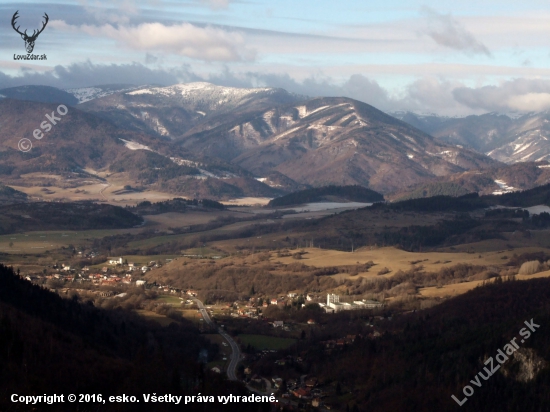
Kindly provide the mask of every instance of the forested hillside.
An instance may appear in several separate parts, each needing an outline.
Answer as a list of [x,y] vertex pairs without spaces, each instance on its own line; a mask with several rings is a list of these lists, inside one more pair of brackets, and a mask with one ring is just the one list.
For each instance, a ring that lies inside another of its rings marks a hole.
[[[294,375],[308,374],[316,376],[321,384],[332,382],[341,396],[348,394],[347,410],[387,412],[481,411],[488,412],[547,411],[550,404],[550,314],[550,279],[536,279],[528,281],[503,281],[482,287],[430,309],[377,323],[375,328],[381,331],[379,338],[367,337],[373,329],[365,326],[365,322],[350,314],[343,313],[336,316],[325,330],[312,335],[289,352],[306,351],[303,364],[295,364]],[[356,336],[354,342],[340,349],[326,350],[326,341],[343,337],[350,328],[363,332],[363,336]],[[500,366],[495,356],[515,337],[519,348]],[[257,364],[262,373],[280,373],[273,362],[261,361]],[[465,397],[462,388],[469,384],[475,391],[461,407],[451,398],[452,394],[461,402]],[[484,364],[489,357],[493,357],[495,372],[490,374],[492,364]],[[532,322],[538,326],[531,330],[527,329],[525,322]],[[524,328],[530,332],[528,337],[519,331]],[[489,376],[486,380],[479,377],[478,373]],[[479,387],[472,380],[481,382]]]
[[36,202],[32,203],[23,203],[0,206],[0,234],[40,230],[76,230],[99,229],[130,228],[143,222],[142,218],[121,207],[103,204],[97,204],[89,202],[57,203],[49,202]]
[[268,206],[273,207],[296,205],[312,202],[316,202],[324,200],[366,202],[379,202],[385,200],[382,195],[374,191],[358,185],[342,186],[329,185],[324,187],[315,188],[303,190],[279,197],[274,199],[269,202]]
[[[136,315],[120,309],[110,311],[97,309],[90,303],[80,302],[77,298],[65,299],[17,276],[11,268],[0,265],[0,411],[32,411],[28,405],[9,402],[12,393],[28,395],[59,394],[103,394],[104,398],[110,395],[134,395],[142,399],[142,394],[196,395],[200,393],[209,395],[242,394],[247,392],[240,385],[227,382],[222,376],[208,373],[197,362],[199,351],[210,346],[200,336],[197,329],[183,319],[166,327],[144,321]],[[81,404],[76,410],[74,404],[37,405],[44,411],[149,411],[153,409],[142,401],[139,405],[128,403],[97,405]],[[185,411],[218,411],[221,404],[186,404]],[[245,405],[225,405],[222,410],[258,411],[261,406],[257,404],[249,408]],[[155,404],[154,411],[173,411],[168,404]]]

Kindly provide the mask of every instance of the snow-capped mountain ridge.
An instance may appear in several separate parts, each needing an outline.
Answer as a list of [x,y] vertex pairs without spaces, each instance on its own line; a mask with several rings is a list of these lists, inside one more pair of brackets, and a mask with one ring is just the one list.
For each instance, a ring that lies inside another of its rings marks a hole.
[[447,143],[468,147],[505,163],[511,163],[531,161],[540,161],[550,159],[550,115],[548,111],[539,112],[490,113],[478,116],[470,116],[462,118],[424,117],[409,113],[398,116],[400,119]]
[[221,109],[232,109],[246,103],[251,100],[260,96],[272,95],[279,93],[291,94],[281,89],[271,88],[240,88],[220,86],[205,82],[196,82],[192,83],[185,83],[162,87],[150,87],[140,88],[124,94],[131,96],[140,96],[148,95],[154,98],[162,98],[178,102],[199,114],[205,117],[209,112]]
[[130,91],[143,86],[123,85],[98,85],[98,86],[78,88],[65,89],[66,92],[71,94],[78,99],[78,104],[84,103],[93,100],[108,96],[120,92],[125,92]]

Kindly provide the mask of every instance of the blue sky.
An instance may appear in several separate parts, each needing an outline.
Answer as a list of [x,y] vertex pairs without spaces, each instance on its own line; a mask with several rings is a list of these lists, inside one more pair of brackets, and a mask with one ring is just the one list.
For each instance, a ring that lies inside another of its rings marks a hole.
[[[227,0],[108,0],[62,0],[57,2],[25,1],[0,4],[0,88],[24,84],[44,84],[64,88],[80,87],[111,83],[162,84],[195,81],[209,81],[220,85],[246,87],[261,86],[284,87],[290,91],[307,95],[343,95],[361,100],[387,111],[401,110],[456,115],[494,111],[534,111],[550,109],[550,3],[541,1],[412,1],[388,0],[383,2],[304,0],[299,1]],[[30,31],[40,27],[43,13],[47,12],[51,20],[36,42],[34,54],[47,54],[48,61],[14,61],[13,54],[26,54],[23,41],[11,26],[11,17],[17,9],[19,14],[18,24]]]

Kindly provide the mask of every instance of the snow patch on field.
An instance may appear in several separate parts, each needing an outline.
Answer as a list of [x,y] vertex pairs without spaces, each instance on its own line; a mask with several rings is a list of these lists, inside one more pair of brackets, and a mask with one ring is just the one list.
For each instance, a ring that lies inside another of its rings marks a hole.
[[330,106],[326,105],[328,106],[323,106],[316,109],[308,113],[307,112],[307,116],[311,115],[315,113],[330,107]]
[[307,114],[307,108],[304,106],[299,106],[295,108],[298,110],[299,117],[302,118],[306,116]]
[[135,142],[122,139],[119,140],[121,140],[124,142],[125,146],[126,147],[131,150],[146,150],[154,152],[155,151],[145,145]]
[[499,186],[501,190],[495,191],[491,194],[496,195],[501,195],[501,194],[513,192],[519,190],[511,186],[508,186],[507,183],[501,180],[494,180],[495,183]]
[[522,144],[515,144],[514,150],[514,154],[518,154],[524,151],[530,147],[533,143],[534,142],[528,142],[530,143]]
[[296,127],[289,130],[278,135],[275,139],[276,140],[280,139],[280,138],[285,136],[297,130],[299,130],[299,127]]

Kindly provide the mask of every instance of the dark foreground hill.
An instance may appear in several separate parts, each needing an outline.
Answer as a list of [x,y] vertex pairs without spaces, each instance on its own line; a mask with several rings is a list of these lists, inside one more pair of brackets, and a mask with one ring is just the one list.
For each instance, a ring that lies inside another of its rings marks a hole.
[[341,186],[330,185],[324,187],[308,189],[303,190],[279,197],[272,200],[267,205],[273,207],[295,205],[312,202],[327,201],[344,201],[367,202],[379,202],[385,200],[382,195],[372,190],[357,185]]
[[[500,281],[474,290],[430,309],[375,322],[375,328],[371,328],[353,312],[335,314],[330,320],[330,326],[311,334],[307,342],[299,343],[304,363],[295,365],[297,373],[316,377],[323,384],[329,382],[336,387],[339,409],[360,412],[431,412],[442,411],[487,412],[548,411],[550,402],[550,279],[535,279],[527,281]],[[362,328],[362,336],[355,335],[353,343],[330,347],[330,340],[340,339],[351,331],[351,327]],[[273,362],[263,361],[256,367],[263,371],[274,369]],[[499,356],[499,351],[508,352],[506,358]],[[506,346],[513,338],[517,346]],[[463,405],[459,406],[453,399],[453,394]],[[373,329],[381,334],[377,337],[372,335]],[[464,396],[464,387],[470,396]]]
[[32,203],[15,204],[0,206],[0,234],[41,230],[77,230],[100,229],[129,228],[143,223],[142,218],[123,208],[116,206],[87,202],[69,203],[36,202]]
[[[0,265],[0,411],[170,411],[174,410],[199,411],[235,410],[260,411],[268,404],[230,404],[223,406],[217,403],[193,403],[176,406],[164,403],[148,404],[144,403],[142,394],[198,395],[199,393],[211,395],[242,394],[244,389],[239,385],[226,382],[220,375],[209,375],[197,361],[199,352],[209,344],[199,336],[197,329],[184,320],[166,327],[147,322],[135,315],[119,308],[112,311],[101,310],[88,303],[82,303],[76,299],[65,299],[17,276],[11,268]],[[65,401],[68,394],[102,394],[104,399],[113,395],[133,395],[141,399],[141,403],[76,403],[39,404],[34,406],[9,402],[12,394],[28,395],[65,394]]]
[[8,186],[6,186],[0,183],[0,204],[6,204],[19,203],[26,202],[28,198],[26,194],[22,192],[16,190]]

